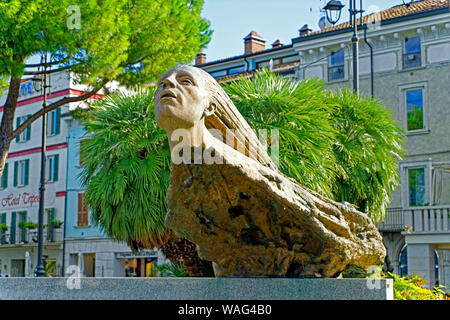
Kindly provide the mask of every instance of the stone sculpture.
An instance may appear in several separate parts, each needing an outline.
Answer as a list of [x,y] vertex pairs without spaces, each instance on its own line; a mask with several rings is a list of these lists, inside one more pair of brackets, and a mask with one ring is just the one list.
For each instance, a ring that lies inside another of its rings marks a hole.
[[[334,202],[304,187],[280,173],[253,131],[218,83],[206,71],[188,66],[179,66],[171,69],[158,80],[158,88],[154,96],[156,121],[168,134],[172,158],[170,184],[167,196],[168,210],[165,224],[179,235],[185,237],[196,244],[200,257],[213,262],[216,276],[254,276],[293,277],[314,276],[336,277],[349,266],[356,266],[366,269],[372,265],[380,265],[386,254],[382,239],[376,227],[364,213],[358,212],[351,204]],[[220,135],[231,139],[224,142]]]

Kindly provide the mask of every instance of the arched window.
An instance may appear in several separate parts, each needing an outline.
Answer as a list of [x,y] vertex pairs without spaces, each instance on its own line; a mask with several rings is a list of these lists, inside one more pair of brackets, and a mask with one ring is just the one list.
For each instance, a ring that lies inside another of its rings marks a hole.
[[408,274],[407,259],[407,246],[405,245],[402,249],[399,256],[399,275],[402,277],[407,275]]
[[434,256],[435,274],[435,285],[438,286],[439,284],[439,257],[436,250],[434,250]]

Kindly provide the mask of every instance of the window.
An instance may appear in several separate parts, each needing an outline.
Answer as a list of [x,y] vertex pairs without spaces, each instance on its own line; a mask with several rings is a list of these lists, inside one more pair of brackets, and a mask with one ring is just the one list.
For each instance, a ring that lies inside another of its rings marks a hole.
[[415,67],[419,67],[422,65],[420,36],[414,36],[410,37],[405,37],[404,44],[403,65],[403,69],[413,68]]
[[344,58],[345,56],[344,51],[343,49],[338,51],[332,52],[330,57],[328,71],[328,81],[331,81],[344,79],[345,75],[344,63]]
[[24,159],[26,160],[15,161],[14,164],[14,184],[13,182],[14,187],[19,187],[28,185],[29,181],[29,159]]
[[59,156],[57,153],[56,155],[48,156],[47,159],[47,181],[49,182],[53,182],[58,181],[59,161]]
[[228,69],[228,75],[230,75],[240,73],[245,71],[245,67],[243,66],[239,66],[241,67],[237,67]]
[[421,168],[412,168],[408,169],[408,198],[409,206],[422,206],[426,204],[425,176],[425,168],[423,167]]
[[210,75],[215,78],[218,77],[226,76],[227,74],[227,70],[223,70],[219,71],[211,72]]
[[245,66],[238,66],[240,67],[235,67],[223,70],[211,72],[210,75],[214,77],[214,78],[221,77],[234,74],[240,73],[245,71]]
[[[16,136],[16,142],[22,142],[29,141],[31,137],[31,125],[29,125],[20,135]],[[24,116],[18,117],[16,119],[16,129],[30,117],[32,115],[28,115]]]
[[423,100],[423,91],[422,87],[417,89],[405,90],[406,98],[406,102],[407,124],[407,131],[419,130],[424,129],[424,123]]
[[4,189],[8,187],[8,168],[9,164],[7,163],[6,162],[4,168],[3,173],[0,180],[0,189]]
[[85,202],[85,194],[83,193],[79,193],[78,196],[78,203],[77,222],[77,226],[80,227],[85,227],[89,226],[88,211],[88,209]]
[[58,108],[47,114],[47,134],[48,136],[52,136],[56,135],[60,133],[60,112],[61,110],[62,109]]

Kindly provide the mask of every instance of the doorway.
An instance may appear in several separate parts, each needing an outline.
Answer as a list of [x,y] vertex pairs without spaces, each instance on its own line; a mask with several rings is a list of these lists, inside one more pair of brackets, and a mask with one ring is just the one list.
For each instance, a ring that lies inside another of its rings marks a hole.
[[25,260],[23,259],[13,259],[15,260],[11,260],[11,276],[14,277],[24,277],[25,275]]

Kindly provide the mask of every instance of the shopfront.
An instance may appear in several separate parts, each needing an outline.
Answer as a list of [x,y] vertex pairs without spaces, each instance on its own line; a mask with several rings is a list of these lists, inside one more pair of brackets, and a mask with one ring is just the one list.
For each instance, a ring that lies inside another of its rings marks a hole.
[[121,262],[124,267],[124,271],[125,277],[148,277],[152,276],[152,270],[154,275],[155,265],[158,260],[157,256],[157,252],[153,251],[142,251],[137,253],[129,252],[122,252],[116,254],[116,259]]

